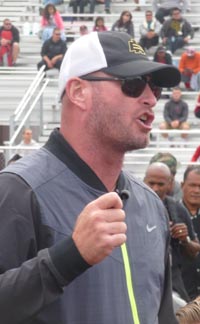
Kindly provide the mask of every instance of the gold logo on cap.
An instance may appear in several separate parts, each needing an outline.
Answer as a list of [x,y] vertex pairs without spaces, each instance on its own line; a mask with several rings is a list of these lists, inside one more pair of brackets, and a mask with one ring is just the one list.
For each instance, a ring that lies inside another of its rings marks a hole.
[[144,51],[141,46],[137,43],[136,42],[134,39],[132,39],[128,41],[129,48],[129,52],[134,52],[132,53],[146,55]]

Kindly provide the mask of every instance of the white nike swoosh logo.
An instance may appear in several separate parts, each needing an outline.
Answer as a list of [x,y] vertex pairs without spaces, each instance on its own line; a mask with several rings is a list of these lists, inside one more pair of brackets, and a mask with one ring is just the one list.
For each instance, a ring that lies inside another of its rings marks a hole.
[[157,226],[155,225],[151,227],[147,224],[146,229],[148,233],[149,231],[149,233],[153,231],[153,230],[157,228]]

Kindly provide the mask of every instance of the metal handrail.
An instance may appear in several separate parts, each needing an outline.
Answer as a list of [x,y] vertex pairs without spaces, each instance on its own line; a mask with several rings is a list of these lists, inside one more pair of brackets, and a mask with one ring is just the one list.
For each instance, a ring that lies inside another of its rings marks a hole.
[[24,110],[27,104],[30,99],[30,97],[34,92],[38,85],[40,83],[44,76],[44,72],[45,66],[43,65],[38,72],[36,76],[26,92],[21,101],[17,107],[14,113],[14,119],[16,122],[19,118],[21,114]]
[[[25,123],[31,114],[35,107],[37,103],[41,97],[49,81],[49,79],[46,79],[42,87],[37,95],[34,100],[29,109],[26,113],[24,117],[19,125],[17,129],[14,133],[9,142],[9,146],[13,146],[12,145],[15,141],[20,132],[24,126]],[[42,123],[41,119],[40,122]]]

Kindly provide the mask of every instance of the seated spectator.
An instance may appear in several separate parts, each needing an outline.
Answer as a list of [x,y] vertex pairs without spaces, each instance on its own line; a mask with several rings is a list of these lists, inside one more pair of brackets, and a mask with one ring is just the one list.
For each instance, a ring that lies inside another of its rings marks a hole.
[[193,29],[191,25],[186,19],[182,17],[181,10],[178,8],[174,8],[171,12],[171,18],[165,21],[161,29],[161,31],[160,35],[162,39],[162,43],[167,47],[167,49],[171,51],[171,53],[175,53],[176,50],[188,44],[191,38],[193,37],[194,33]]
[[181,56],[179,63],[179,69],[181,73],[181,78],[184,83],[185,83],[185,87],[188,89],[193,89],[191,90],[199,91],[200,89],[200,52],[196,52],[195,48],[190,46],[187,49]]
[[19,51],[19,46],[20,38],[18,29],[13,25],[12,24],[10,20],[10,19],[5,18],[3,22],[3,26],[0,29],[0,65],[7,66],[14,66],[16,63],[18,57]]
[[79,29],[80,36],[83,36],[89,33],[88,28],[86,25],[81,25]]
[[22,140],[19,145],[19,147],[21,148],[17,149],[16,154],[20,155],[22,157],[31,153],[35,151],[35,149],[30,149],[33,147],[38,148],[40,147],[38,143],[32,138],[32,130],[28,128],[26,128],[23,132],[22,136]]
[[156,50],[154,54],[154,56],[153,61],[165,64],[171,64],[172,66],[172,56],[167,51],[165,47],[163,46],[159,46]]
[[119,19],[114,23],[111,29],[113,31],[125,32],[129,34],[134,37],[134,26],[132,20],[132,15],[130,11],[125,10],[125,11],[122,12]]
[[199,324],[200,322],[200,297],[197,297],[197,298],[190,302],[186,305],[180,308],[176,313],[176,317],[178,321],[179,324]]
[[95,24],[93,28],[93,31],[97,31],[99,32],[106,31],[108,30],[106,26],[105,27],[104,18],[102,17],[97,17],[95,20]]
[[167,16],[170,16],[171,14],[172,9],[176,7],[177,8],[182,9],[183,13],[184,12],[189,8],[189,5],[188,0],[153,0],[152,4],[153,10],[154,13],[155,11],[155,16],[158,21],[162,24],[166,21],[165,20],[164,18]]
[[56,28],[55,28],[53,32],[53,34],[51,38],[45,41],[42,47],[41,53],[42,59],[38,64],[37,66],[38,70],[42,67],[41,66],[45,65],[45,71],[50,69],[55,68],[59,70],[62,62],[63,57],[66,51],[66,42],[61,39],[61,33],[60,29]]
[[191,159],[191,162],[200,162],[200,146],[198,146],[195,151]]
[[43,41],[44,42],[52,36],[54,28],[56,27],[60,29],[61,31],[61,38],[65,41],[66,39],[64,31],[64,24],[61,16],[60,15],[60,14],[56,8],[53,4],[49,3],[50,4],[47,4],[43,11],[43,15],[41,21],[42,33],[41,37]]
[[160,25],[156,19],[154,19],[153,14],[151,10],[147,10],[145,13],[145,19],[141,25],[139,26],[139,30],[141,37],[139,42],[141,46],[145,49],[149,49],[150,47],[158,45],[159,39]]
[[[161,130],[172,129],[189,130],[189,125],[187,121],[189,108],[187,103],[181,99],[182,95],[181,90],[178,88],[174,88],[172,92],[172,95],[170,100],[166,102],[165,106],[164,107],[164,120],[165,121],[160,124],[160,128]],[[181,134],[181,137],[185,139],[187,136],[187,134]],[[163,137],[168,137],[168,134],[164,133],[166,134],[163,134]]]

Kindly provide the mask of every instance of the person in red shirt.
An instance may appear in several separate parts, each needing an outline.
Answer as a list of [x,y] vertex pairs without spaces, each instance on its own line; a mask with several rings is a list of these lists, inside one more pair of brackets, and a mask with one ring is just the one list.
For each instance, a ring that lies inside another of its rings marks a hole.
[[179,70],[181,73],[182,80],[185,84],[186,88],[198,91],[200,90],[200,52],[196,52],[195,48],[190,46],[187,49],[181,56],[179,64]]
[[0,29],[0,65],[8,66],[12,66],[15,65],[19,52],[19,42],[20,40],[19,33],[18,29],[14,26],[12,25],[11,20],[7,18],[3,21],[3,25]]

